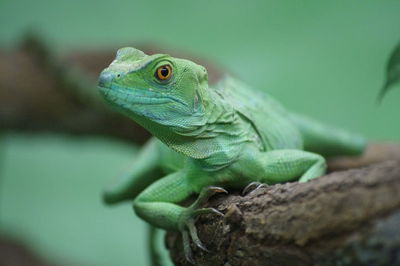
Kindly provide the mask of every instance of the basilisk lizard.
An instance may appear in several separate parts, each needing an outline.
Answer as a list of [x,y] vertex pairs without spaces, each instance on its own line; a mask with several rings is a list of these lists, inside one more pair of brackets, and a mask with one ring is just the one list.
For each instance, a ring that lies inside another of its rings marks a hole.
[[[191,260],[190,238],[200,248],[205,249],[196,233],[195,219],[199,214],[210,213],[224,215],[215,209],[202,207],[209,197],[218,192],[226,192],[225,188],[242,188],[253,182],[269,184],[292,181],[304,182],[323,175],[326,169],[325,157],[335,155],[356,155],[363,152],[366,141],[361,137],[332,127],[326,126],[299,114],[286,110],[283,106],[268,95],[252,88],[228,75],[210,88],[206,68],[188,60],[176,58],[163,54],[146,55],[141,51],[134,48],[123,48],[118,50],[116,58],[101,74],[99,80],[99,90],[109,104],[132,119],[151,132],[154,136],[142,149],[132,170],[119,178],[114,184],[105,191],[104,198],[107,203],[114,203],[126,200],[133,200],[133,207],[138,216],[157,228],[180,231],[182,235],[184,251],[187,259]],[[183,207],[177,204],[193,194],[199,194],[197,199],[190,207]]]

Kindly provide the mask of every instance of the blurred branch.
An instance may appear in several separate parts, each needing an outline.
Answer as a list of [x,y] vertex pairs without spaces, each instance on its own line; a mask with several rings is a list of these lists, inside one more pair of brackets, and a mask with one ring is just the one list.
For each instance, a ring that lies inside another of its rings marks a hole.
[[[27,245],[22,243],[22,241],[1,235],[0,236],[0,265],[15,266],[27,266],[25,265],[34,266],[54,266],[59,264],[51,263],[37,254]],[[61,265],[66,265],[65,263]]]
[[[83,97],[83,91],[96,91],[96,85],[97,73],[112,60],[114,51],[94,52],[86,55],[86,60],[74,65],[72,61],[67,61],[68,57],[59,59],[52,55],[48,48],[36,38],[29,36],[22,45],[20,49],[10,52],[0,51],[0,130],[28,131],[35,132],[49,131],[63,133],[108,136],[124,140],[142,143],[149,135],[140,127],[103,106],[100,99],[95,97],[90,99]],[[73,69],[82,69],[81,76],[70,77]],[[93,67],[91,72],[85,64],[97,65],[97,69]]]
[[[293,183],[279,184],[258,189],[245,196],[234,193],[214,198],[207,204],[225,213],[224,219],[211,215],[200,217],[196,225],[202,240],[211,253],[206,253],[192,245],[197,265],[263,265],[400,265],[400,196],[400,145],[391,144],[391,151],[385,154],[384,150],[390,145],[373,145],[363,159],[358,160],[358,166],[376,161],[384,160],[393,155],[392,159],[363,168],[335,172],[306,183]],[[176,265],[189,265],[183,255],[180,236],[170,232],[167,237],[167,244]],[[354,166],[352,158],[343,158],[332,162],[331,169],[336,167],[343,168]],[[375,155],[378,149],[380,156]]]
[[[20,48],[11,52],[0,49],[0,130],[7,130],[29,132],[40,132],[47,131],[80,135],[93,135],[106,136],[130,142],[143,143],[150,135],[141,127],[134,122],[114,112],[104,105],[97,92],[97,79],[101,70],[107,66],[114,59],[117,48],[108,50],[97,50],[73,52],[62,57],[55,56],[50,48],[37,35],[28,34]],[[203,60],[195,59],[196,61],[206,65],[210,72],[211,81],[218,79],[220,75],[218,70]],[[150,46],[136,46],[147,53],[161,52]]]

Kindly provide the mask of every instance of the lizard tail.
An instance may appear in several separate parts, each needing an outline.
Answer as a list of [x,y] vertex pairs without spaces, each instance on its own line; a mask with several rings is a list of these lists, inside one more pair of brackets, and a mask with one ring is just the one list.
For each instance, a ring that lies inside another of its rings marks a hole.
[[291,114],[291,119],[296,125],[302,134],[304,141],[304,149],[313,152],[323,155],[325,157],[339,156],[343,155],[350,156],[354,156],[362,154],[365,149],[367,142],[365,138],[357,134],[352,133],[333,127],[325,125],[304,116],[296,114]]

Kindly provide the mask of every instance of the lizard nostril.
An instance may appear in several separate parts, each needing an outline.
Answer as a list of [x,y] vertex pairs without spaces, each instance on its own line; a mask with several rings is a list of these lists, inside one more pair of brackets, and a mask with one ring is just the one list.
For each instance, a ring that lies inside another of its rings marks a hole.
[[113,76],[111,73],[107,72],[102,72],[99,78],[98,85],[101,87],[106,87],[110,86],[111,82],[112,82]]

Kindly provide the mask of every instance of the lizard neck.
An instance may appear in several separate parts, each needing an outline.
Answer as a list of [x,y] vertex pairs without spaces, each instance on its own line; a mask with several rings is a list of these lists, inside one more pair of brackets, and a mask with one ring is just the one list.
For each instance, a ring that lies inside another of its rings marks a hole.
[[185,155],[197,161],[203,168],[211,170],[221,169],[234,161],[240,152],[245,142],[249,141],[248,133],[250,129],[248,124],[243,122],[232,106],[220,95],[210,88],[205,92],[201,92],[197,95],[198,107],[189,115],[181,115],[172,119],[157,121],[157,125],[143,125],[154,135],[162,141],[168,146],[176,151]]

